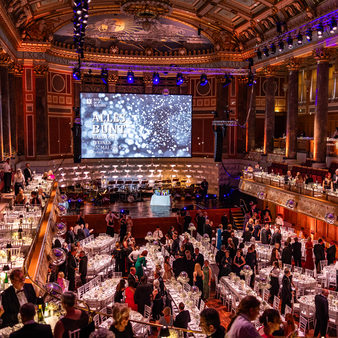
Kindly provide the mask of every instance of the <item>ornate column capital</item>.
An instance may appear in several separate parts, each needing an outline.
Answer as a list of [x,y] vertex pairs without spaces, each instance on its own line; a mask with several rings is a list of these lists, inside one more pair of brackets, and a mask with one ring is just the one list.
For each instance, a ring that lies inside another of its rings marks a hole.
[[150,73],[143,73],[143,81],[146,87],[148,87],[149,85],[149,87],[153,85],[152,78],[152,74]]
[[37,64],[35,65],[34,66],[34,72],[36,76],[45,76],[48,72],[49,68],[48,65],[44,64]]
[[286,61],[286,67],[288,70],[289,71],[295,71],[299,70],[300,66],[300,60],[296,58],[292,58],[294,57],[291,58]]
[[13,62],[9,55],[5,53],[0,53],[0,66],[8,66]]
[[318,48],[313,51],[313,57],[317,60],[317,64],[318,63],[328,62],[333,53],[332,54],[332,50],[328,48],[326,48],[320,47],[322,48]]
[[9,69],[8,69],[10,73],[12,73],[16,76],[22,76],[23,72],[23,65],[18,63],[13,62],[9,64]]
[[262,69],[261,75],[267,77],[272,77],[276,75],[276,73],[277,69],[274,67],[270,65],[267,66]]

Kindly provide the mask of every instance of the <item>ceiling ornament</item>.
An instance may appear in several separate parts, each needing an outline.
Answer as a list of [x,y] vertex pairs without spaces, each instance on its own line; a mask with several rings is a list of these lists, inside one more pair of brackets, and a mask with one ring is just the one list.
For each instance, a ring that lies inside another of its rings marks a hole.
[[137,23],[141,24],[144,31],[149,31],[154,23],[161,17],[170,14],[172,10],[172,3],[168,0],[123,0],[121,8],[122,12],[128,15],[132,15]]

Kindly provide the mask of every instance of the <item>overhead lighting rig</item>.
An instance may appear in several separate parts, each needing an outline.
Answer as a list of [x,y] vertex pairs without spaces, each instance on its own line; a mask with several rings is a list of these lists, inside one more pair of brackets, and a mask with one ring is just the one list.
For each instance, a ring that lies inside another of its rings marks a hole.
[[84,58],[84,44],[86,28],[88,24],[88,14],[89,4],[90,0],[74,0],[73,4],[73,8],[74,16],[73,14],[74,36],[74,43],[76,52],[78,53],[80,58]]

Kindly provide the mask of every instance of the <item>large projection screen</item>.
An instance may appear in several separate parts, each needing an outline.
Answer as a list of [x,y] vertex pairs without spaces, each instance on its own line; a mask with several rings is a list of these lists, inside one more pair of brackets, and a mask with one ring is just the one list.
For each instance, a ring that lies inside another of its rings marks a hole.
[[81,123],[82,127],[81,138],[82,158],[138,158],[161,157],[191,157],[192,95],[161,95],[137,94],[91,93],[81,93]]

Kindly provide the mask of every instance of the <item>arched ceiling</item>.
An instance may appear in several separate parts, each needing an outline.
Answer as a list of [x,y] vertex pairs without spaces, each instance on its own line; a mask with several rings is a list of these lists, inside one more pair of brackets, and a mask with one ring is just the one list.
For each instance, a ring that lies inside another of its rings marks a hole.
[[[190,40],[192,49],[196,41],[204,47],[210,45],[217,50],[242,51],[260,42],[273,31],[275,35],[277,22],[282,24],[282,30],[290,29],[292,25],[306,21],[315,15],[316,7],[325,1],[318,0],[185,0],[171,0],[173,10],[168,18],[162,19],[162,29],[166,25],[176,30],[182,29],[186,32],[182,36],[182,40],[176,41],[167,37],[166,41],[161,41],[163,34],[158,37],[156,48],[172,48],[173,44],[178,48],[183,46],[188,49]],[[67,40],[73,14],[72,10],[73,0],[0,0],[1,5],[7,12],[23,40],[40,41],[51,41],[56,38]],[[126,36],[124,33],[116,34],[116,20],[125,21],[130,30],[133,25],[129,23],[130,19],[122,15],[120,9],[122,1],[110,0],[90,0],[89,14],[94,26],[99,22],[107,22],[109,30],[115,30],[111,36],[94,36],[96,30],[92,27],[89,38],[89,43],[98,44],[116,44],[119,37]],[[125,40],[121,39],[117,42],[120,46],[124,44],[130,48],[140,48],[140,44],[130,41],[126,45]],[[134,37],[146,35],[136,29]],[[202,33],[202,38],[195,33],[200,26]],[[156,36],[147,39],[154,45]]]

